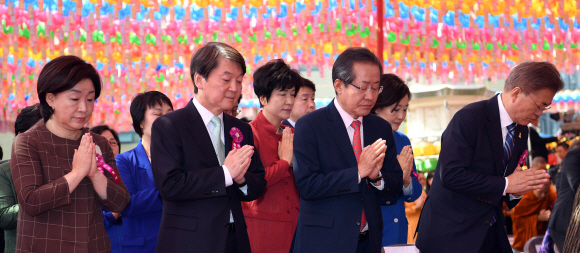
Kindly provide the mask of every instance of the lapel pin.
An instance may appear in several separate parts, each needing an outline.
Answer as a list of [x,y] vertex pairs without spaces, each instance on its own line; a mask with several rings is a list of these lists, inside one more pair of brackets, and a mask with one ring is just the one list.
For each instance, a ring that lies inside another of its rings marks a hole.
[[521,131],[519,134],[519,138],[521,138]]

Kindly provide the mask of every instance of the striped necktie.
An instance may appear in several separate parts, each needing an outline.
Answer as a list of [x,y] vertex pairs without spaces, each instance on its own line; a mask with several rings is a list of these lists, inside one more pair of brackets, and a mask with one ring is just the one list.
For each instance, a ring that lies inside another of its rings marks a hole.
[[504,146],[504,153],[503,162],[504,168],[507,168],[507,166],[512,155],[512,153],[514,148],[513,137],[516,124],[515,122],[507,126],[507,132],[505,141]]

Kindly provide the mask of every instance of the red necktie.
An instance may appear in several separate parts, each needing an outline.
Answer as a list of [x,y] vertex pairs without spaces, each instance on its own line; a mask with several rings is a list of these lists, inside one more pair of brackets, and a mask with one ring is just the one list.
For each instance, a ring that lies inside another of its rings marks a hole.
[[[351,127],[355,130],[353,137],[353,141],[352,144],[354,152],[356,157],[357,163],[358,163],[360,156],[362,152],[361,138],[361,134],[360,130],[361,122],[357,120],[356,120],[351,123]],[[365,227],[367,223],[365,214],[363,208],[361,223],[360,231],[362,231]]]

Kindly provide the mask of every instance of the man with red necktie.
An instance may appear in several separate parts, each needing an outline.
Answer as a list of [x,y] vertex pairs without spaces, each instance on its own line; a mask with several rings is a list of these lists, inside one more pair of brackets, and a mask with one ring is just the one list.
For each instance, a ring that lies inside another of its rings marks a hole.
[[300,211],[296,234],[294,252],[377,253],[381,251],[381,242],[382,220],[379,197],[396,198],[402,189],[402,171],[396,158],[397,152],[391,128],[388,122],[377,116],[369,113],[382,89],[379,84],[382,71],[381,63],[372,52],[364,48],[349,48],[340,55],[334,64],[332,72],[336,98],[326,107],[307,114],[297,122],[294,141],[294,150],[295,156],[294,169],[296,185],[300,195]]

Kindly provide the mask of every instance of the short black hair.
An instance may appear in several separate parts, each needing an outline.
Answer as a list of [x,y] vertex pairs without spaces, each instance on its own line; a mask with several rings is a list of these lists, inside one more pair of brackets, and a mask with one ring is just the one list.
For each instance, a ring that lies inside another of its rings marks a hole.
[[[282,90],[294,88],[296,93],[297,92],[302,83],[302,78],[298,72],[294,70],[281,59],[277,59],[271,61],[260,67],[254,72],[253,76],[254,82],[253,81],[254,92],[258,98],[265,97],[268,102],[273,90]],[[263,106],[260,100],[260,106],[263,107]]]
[[99,135],[100,135],[105,131],[110,131],[117,143],[117,145],[119,148],[120,151],[121,149],[121,145],[118,133],[113,129],[106,125],[101,125],[93,127],[89,131]]
[[246,67],[245,60],[241,54],[234,48],[224,43],[216,42],[210,42],[195,52],[190,61],[190,73],[194,88],[194,93],[198,94],[198,88],[195,82],[195,73],[199,73],[206,80],[214,69],[218,67],[220,59],[226,59],[234,61],[240,65],[242,73],[245,74],[247,70]]
[[45,65],[39,75],[37,85],[37,92],[40,102],[41,114],[45,122],[47,121],[54,112],[52,108],[48,104],[46,100],[46,93],[52,93],[57,94],[71,89],[80,82],[85,79],[90,79],[92,82],[95,89],[95,100],[100,96],[102,81],[97,71],[93,66],[77,56],[68,55],[66,56],[60,56],[52,60]]
[[383,70],[382,63],[373,52],[366,48],[358,47],[352,47],[347,49],[339,55],[333,65],[332,72],[332,79],[333,83],[338,79],[344,82],[345,86],[351,83],[356,77],[353,71],[353,67],[355,63],[368,63],[376,65],[379,69],[382,77]]
[[130,107],[130,112],[133,122],[133,127],[136,133],[142,138],[143,132],[140,126],[145,117],[145,113],[148,108],[152,108],[157,105],[161,106],[165,104],[169,105],[173,111],[173,106],[171,100],[164,94],[158,91],[147,91],[149,92],[140,93],[135,96],[132,101]]
[[21,110],[16,119],[14,125],[15,134],[16,136],[21,133],[25,132],[37,123],[42,117],[40,111],[40,105],[41,104],[37,103],[26,107]]
[[556,146],[558,147],[562,147],[566,149],[567,150],[571,147],[565,142],[561,142],[563,143],[560,143]]
[[371,113],[375,114],[377,110],[396,104],[397,107],[400,100],[407,96],[411,99],[411,93],[408,87],[403,80],[396,75],[390,73],[388,74],[383,74],[381,77],[380,86],[383,86],[383,91],[379,95],[376,102],[371,111]]
[[302,83],[300,88],[309,88],[315,92],[316,92],[315,84],[310,80],[305,78],[302,78]]

